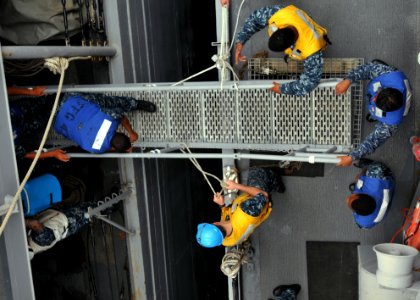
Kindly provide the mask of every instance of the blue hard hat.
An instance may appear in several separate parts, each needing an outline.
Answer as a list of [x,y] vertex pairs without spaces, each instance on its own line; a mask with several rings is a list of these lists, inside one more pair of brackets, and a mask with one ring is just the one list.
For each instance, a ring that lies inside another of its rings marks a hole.
[[224,238],[223,234],[220,229],[216,226],[212,224],[206,223],[202,223],[198,225],[197,230],[196,239],[199,244],[204,247],[209,248],[220,246],[222,243]]

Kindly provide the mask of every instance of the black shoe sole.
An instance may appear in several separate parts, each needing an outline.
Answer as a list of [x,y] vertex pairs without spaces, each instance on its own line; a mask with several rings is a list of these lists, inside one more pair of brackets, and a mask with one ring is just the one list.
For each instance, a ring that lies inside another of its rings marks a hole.
[[273,296],[275,297],[279,297],[284,290],[290,289],[294,291],[296,295],[300,292],[301,288],[302,287],[298,284],[294,284],[290,285],[283,285],[277,286],[277,287],[273,289]]
[[379,59],[374,59],[373,58],[372,63],[381,64],[386,66],[390,66],[389,64]]
[[282,180],[282,170],[280,168],[276,167],[272,167],[268,169],[271,169],[275,176],[279,187],[277,192],[282,193],[284,193],[286,190],[286,188]]
[[149,112],[155,112],[156,110],[156,105],[154,103],[147,101],[143,100],[139,100],[137,106],[138,109],[141,110]]
[[366,167],[370,164],[374,162],[373,160],[366,158],[360,158],[358,161],[353,164],[354,166],[358,168],[362,168]]

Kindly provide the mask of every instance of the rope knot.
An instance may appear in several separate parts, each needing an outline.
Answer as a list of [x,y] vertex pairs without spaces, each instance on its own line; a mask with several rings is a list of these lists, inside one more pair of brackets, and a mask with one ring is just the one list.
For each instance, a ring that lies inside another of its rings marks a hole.
[[212,56],[212,60],[214,61],[217,68],[217,69],[221,70],[219,69],[227,68],[229,64],[227,61],[227,55],[220,54],[218,55],[216,54]]
[[69,61],[67,58],[59,57],[54,57],[50,58],[46,58],[45,60],[44,67],[48,68],[54,74],[61,74],[67,69],[69,65]]

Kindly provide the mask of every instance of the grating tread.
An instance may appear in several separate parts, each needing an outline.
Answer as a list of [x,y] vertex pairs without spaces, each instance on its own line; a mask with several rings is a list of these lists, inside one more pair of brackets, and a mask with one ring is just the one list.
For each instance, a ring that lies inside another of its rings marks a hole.
[[[317,127],[317,132],[321,132],[330,128],[330,132],[329,137],[323,137],[317,134],[317,140],[326,142],[339,140],[339,133],[346,140],[341,142],[346,144],[351,143],[355,148],[361,143],[361,135],[363,108],[363,83],[359,82],[351,86],[351,108],[348,108],[352,116],[352,123],[349,127],[344,123],[332,122],[330,127],[323,124]],[[258,58],[252,58],[248,60],[248,79],[253,80],[296,80],[303,71],[303,61],[289,61],[287,64],[283,59],[277,58],[272,58],[260,57]],[[364,58],[324,58],[324,64],[322,76],[323,79],[336,78],[343,78],[351,70],[363,64]],[[323,118],[318,110],[318,118]],[[335,119],[334,114],[327,118]],[[328,95],[324,100],[335,95]],[[323,108],[328,109],[327,104]],[[338,125],[337,130],[333,127]],[[329,135],[325,132],[324,134]]]

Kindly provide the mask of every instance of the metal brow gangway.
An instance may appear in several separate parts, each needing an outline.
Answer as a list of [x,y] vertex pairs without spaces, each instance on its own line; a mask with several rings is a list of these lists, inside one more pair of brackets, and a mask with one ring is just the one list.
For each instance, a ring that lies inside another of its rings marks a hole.
[[[68,88],[65,92],[99,92],[119,96],[128,96],[153,102],[157,107],[157,113],[133,112],[128,115],[133,127],[139,134],[139,141],[134,145],[139,147],[165,150],[154,151],[157,158],[169,149],[180,148],[185,143],[189,148],[272,151],[286,151],[292,154],[303,152],[320,156],[322,152],[333,153],[347,153],[353,146],[352,96],[350,90],[345,95],[337,96],[334,90],[337,80],[325,80],[309,95],[302,97],[276,94],[268,90],[272,82],[267,80],[241,81],[239,85],[229,82],[225,83],[222,90],[219,82],[184,83],[181,87],[168,84],[152,84],[114,85]],[[56,146],[65,146],[69,142],[55,133],[51,133],[49,141]],[[153,153],[143,154],[143,157],[153,157]],[[105,154],[105,156],[117,156],[122,154]],[[85,154],[72,154],[79,157]],[[140,155],[133,153],[134,157]]]

